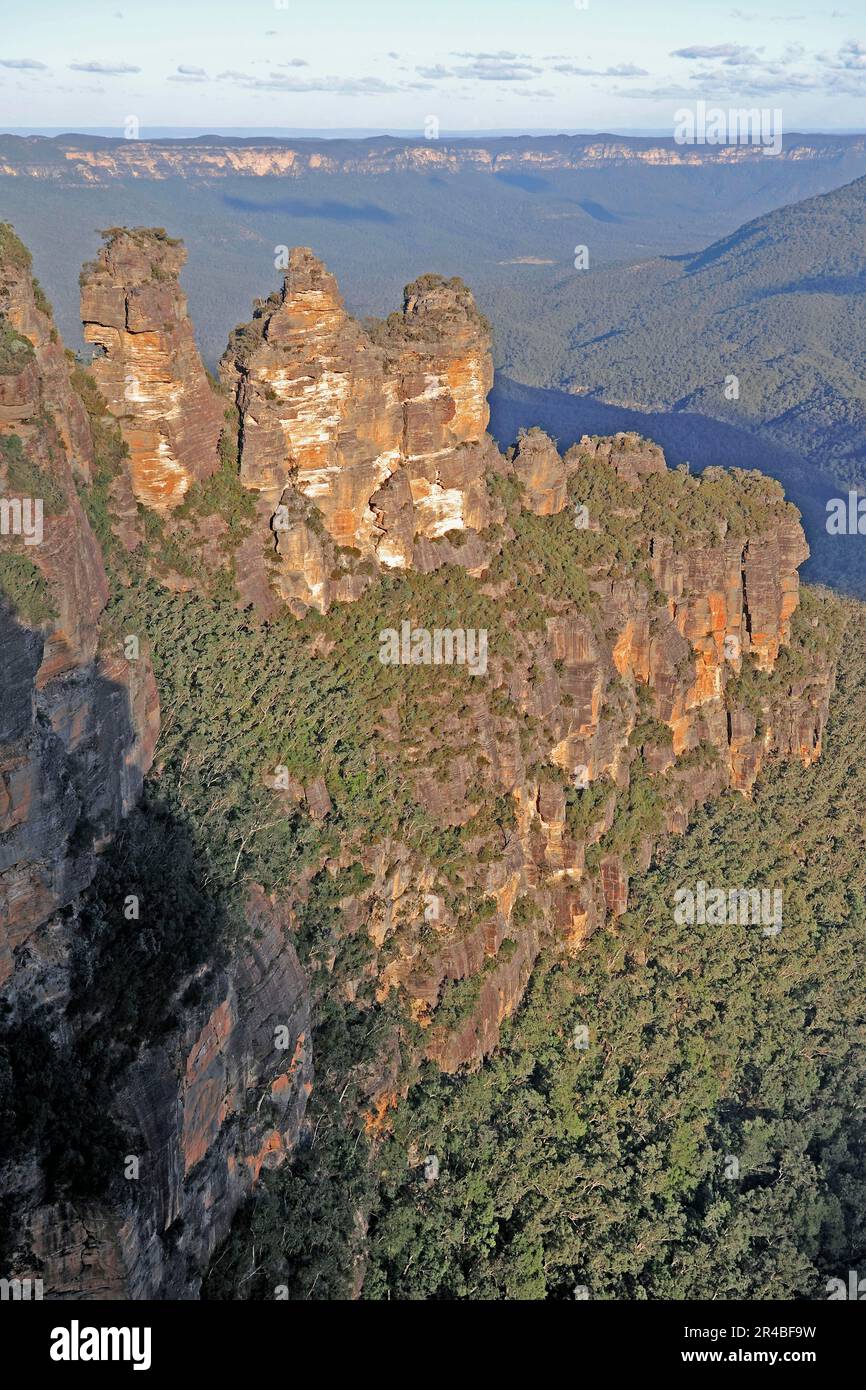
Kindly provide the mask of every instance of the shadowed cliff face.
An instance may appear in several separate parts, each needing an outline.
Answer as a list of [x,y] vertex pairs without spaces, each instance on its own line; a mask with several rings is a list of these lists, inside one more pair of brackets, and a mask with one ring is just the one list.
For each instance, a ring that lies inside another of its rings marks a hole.
[[187,254],[182,247],[158,231],[108,232],[106,244],[82,276],[81,309],[85,340],[97,347],[92,372],[121,429],[128,447],[132,489],[137,501],[159,512],[178,506],[191,484],[209,477],[217,466],[217,446],[223,422],[223,408],[210,387],[196,347],[178,277]]
[[246,905],[251,939],[223,969],[200,968],[194,978],[195,998],[188,979],[178,993],[180,1023],[144,1048],[112,1084],[111,1109],[124,1133],[110,1174],[97,1195],[63,1198],[44,1182],[34,1192],[30,1165],[10,1165],[4,1175],[6,1195],[20,1203],[21,1216],[16,1235],[21,1270],[40,1271],[47,1298],[197,1298],[203,1269],[228,1231],[234,1214],[265,1171],[278,1167],[290,1156],[299,1134],[312,1084],[311,1025],[308,986],[290,938],[291,925],[285,912],[254,887]]

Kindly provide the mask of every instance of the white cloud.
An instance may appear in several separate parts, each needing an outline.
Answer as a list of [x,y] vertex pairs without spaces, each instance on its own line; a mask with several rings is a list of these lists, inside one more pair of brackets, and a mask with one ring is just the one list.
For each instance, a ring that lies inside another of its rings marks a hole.
[[112,63],[95,60],[82,63],[72,63],[68,65],[70,69],[76,71],[94,73],[102,75],[119,75],[141,73],[141,67],[124,63]]
[[235,82],[249,90],[296,92],[326,92],[344,95],[373,95],[398,92],[401,88],[375,77],[352,78],[333,76],[318,78],[298,78],[274,72],[267,79],[256,77],[233,70],[228,70],[218,74],[218,80],[229,80]]
[[565,75],[574,76],[606,76],[626,78],[645,76],[649,75],[647,70],[632,64],[623,64],[602,69],[582,68],[570,63],[555,64],[555,71]]
[[756,51],[741,45],[726,43],[713,45],[694,45],[673,51],[671,56],[687,59],[718,59],[727,65],[738,66],[756,63],[760,61],[759,54],[761,50]]
[[834,58],[823,57],[822,61],[832,68],[847,71],[866,72],[866,42],[854,40],[849,40],[840,47]]

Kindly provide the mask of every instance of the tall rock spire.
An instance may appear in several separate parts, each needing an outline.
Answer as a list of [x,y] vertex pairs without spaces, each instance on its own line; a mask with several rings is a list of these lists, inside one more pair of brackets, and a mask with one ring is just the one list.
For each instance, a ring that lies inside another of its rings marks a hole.
[[184,248],[160,229],[111,230],[96,259],[82,271],[81,309],[85,340],[98,348],[93,363],[94,376],[122,430],[129,451],[132,488],[137,501],[162,513],[180,504],[191,484],[211,476],[217,465],[217,447],[224,418],[224,407],[209,383],[194,338],[178,276],[187,256]]

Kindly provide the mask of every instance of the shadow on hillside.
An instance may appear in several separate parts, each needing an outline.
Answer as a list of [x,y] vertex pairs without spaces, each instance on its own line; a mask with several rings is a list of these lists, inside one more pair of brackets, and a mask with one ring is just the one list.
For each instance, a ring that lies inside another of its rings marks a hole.
[[225,205],[237,211],[265,214],[281,213],[301,218],[314,219],[318,218],[339,223],[359,221],[369,223],[392,224],[399,220],[397,214],[371,203],[351,204],[347,202],[330,199],[307,201],[297,198],[285,198],[263,202],[224,193],[222,200]]
[[497,181],[508,186],[514,187],[526,192],[535,193],[547,191],[551,187],[549,179],[538,174],[506,171],[497,171],[494,175]]
[[601,204],[591,199],[585,199],[578,204],[584,212],[596,221],[612,224],[622,223],[623,218],[616,214],[610,211]]

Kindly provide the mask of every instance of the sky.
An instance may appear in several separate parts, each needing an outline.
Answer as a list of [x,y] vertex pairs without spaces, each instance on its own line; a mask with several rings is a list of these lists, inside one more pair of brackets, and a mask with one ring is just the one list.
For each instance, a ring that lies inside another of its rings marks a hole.
[[474,130],[665,130],[673,126],[675,111],[701,100],[725,108],[747,105],[782,109],[785,130],[866,129],[866,11],[861,0],[807,7],[795,0],[755,0],[741,9],[711,0],[428,0],[83,0],[42,0],[29,6],[0,0],[7,14],[0,30],[0,128],[51,127],[72,130],[99,127],[122,133],[133,116],[143,136],[153,127],[418,130]]

